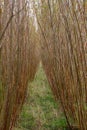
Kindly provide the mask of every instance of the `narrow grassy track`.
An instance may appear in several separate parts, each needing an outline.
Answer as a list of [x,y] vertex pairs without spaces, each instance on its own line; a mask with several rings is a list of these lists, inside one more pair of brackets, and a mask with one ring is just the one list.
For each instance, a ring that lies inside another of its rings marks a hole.
[[41,65],[40,66],[34,80],[31,84],[29,84],[27,97],[21,114],[18,122],[17,125],[18,128],[15,130],[59,130],[66,126],[66,121],[60,109],[60,107],[55,101],[51,91],[45,75]]

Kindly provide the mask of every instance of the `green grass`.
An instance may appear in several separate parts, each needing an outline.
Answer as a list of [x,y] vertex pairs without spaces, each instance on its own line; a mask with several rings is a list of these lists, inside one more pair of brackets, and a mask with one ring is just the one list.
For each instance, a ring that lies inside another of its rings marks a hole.
[[55,101],[51,91],[48,83],[44,72],[41,65],[40,66],[33,82],[29,84],[27,98],[20,116],[19,120],[17,124],[17,127],[20,128],[15,130],[62,130],[60,129],[65,130],[62,128],[66,126],[66,121],[61,111],[60,107]]

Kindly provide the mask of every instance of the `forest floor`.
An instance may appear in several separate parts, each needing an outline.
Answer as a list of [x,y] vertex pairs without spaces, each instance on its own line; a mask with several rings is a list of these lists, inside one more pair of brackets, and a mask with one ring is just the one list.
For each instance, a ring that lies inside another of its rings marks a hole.
[[66,125],[66,120],[63,115],[63,113],[62,113],[59,105],[57,104],[60,104],[55,102],[55,101],[49,85],[44,72],[41,65],[39,67],[34,80],[33,82],[29,84],[27,96],[26,101],[24,105],[20,116],[17,124],[17,128],[14,130],[65,130],[64,128]]

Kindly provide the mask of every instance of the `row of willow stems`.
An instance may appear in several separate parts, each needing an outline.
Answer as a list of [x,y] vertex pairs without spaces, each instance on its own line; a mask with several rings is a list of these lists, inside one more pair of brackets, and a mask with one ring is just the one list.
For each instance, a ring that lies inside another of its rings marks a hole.
[[12,130],[15,125],[16,121],[18,117],[26,97],[26,95],[28,83],[29,82],[33,79],[37,69],[37,67],[39,63],[38,42],[38,36],[35,30],[34,23],[32,22],[33,20],[34,19],[30,17],[30,7],[26,0],[21,0],[10,2],[12,1],[5,0],[1,7],[3,11],[2,14],[0,21],[1,21],[1,25],[2,29],[0,31],[0,40],[1,50],[0,65],[1,69],[0,70],[1,74],[0,79],[1,77],[0,84],[0,130]]
[[53,0],[44,0],[38,1],[38,2],[37,6],[34,2],[34,11],[37,18],[37,21],[39,26],[38,30],[40,35],[41,40],[41,55],[43,67],[47,76],[49,82],[54,95],[57,101],[60,102],[61,106],[67,121],[68,127],[72,130],[74,126],[81,130],[87,130],[87,56],[86,52],[87,46],[87,21],[86,17],[87,13],[86,1],[70,0],[69,1],[65,0],[57,0],[59,1]]

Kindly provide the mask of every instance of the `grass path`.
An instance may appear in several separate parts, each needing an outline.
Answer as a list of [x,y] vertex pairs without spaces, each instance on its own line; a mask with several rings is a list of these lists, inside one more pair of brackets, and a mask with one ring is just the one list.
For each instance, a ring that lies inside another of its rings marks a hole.
[[60,110],[60,108],[57,104],[54,99],[48,83],[45,75],[43,70],[41,66],[40,66],[33,82],[29,84],[28,92],[25,104],[24,105],[23,109],[21,114],[17,125],[19,127],[15,130],[61,130],[59,129],[66,125],[66,121]]

